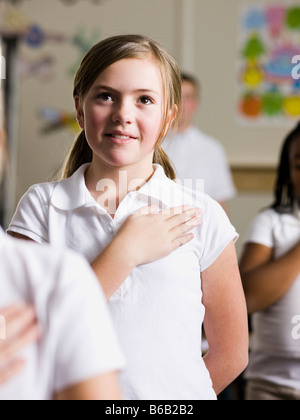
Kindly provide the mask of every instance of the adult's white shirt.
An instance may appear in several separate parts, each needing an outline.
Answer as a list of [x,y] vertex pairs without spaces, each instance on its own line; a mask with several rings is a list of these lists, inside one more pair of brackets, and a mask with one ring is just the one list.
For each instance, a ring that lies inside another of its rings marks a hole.
[[197,180],[204,180],[204,192],[218,202],[225,202],[231,199],[235,196],[236,192],[226,154],[222,145],[216,140],[201,131],[197,128],[192,126],[184,132],[173,135],[169,135],[162,145],[168,155],[176,170],[177,177],[182,183],[186,183],[186,180],[192,180],[192,189],[202,189],[201,181],[197,186]]
[[[26,361],[26,367],[19,375],[0,387],[0,400],[51,400],[56,393],[102,374],[123,369],[124,360],[117,342],[103,293],[90,267],[83,258],[70,251],[54,250],[48,247],[9,238],[0,228],[0,309],[20,301],[35,306],[37,317],[43,333],[39,343],[31,345],[21,353],[20,357]],[[4,323],[2,318],[2,328]]]
[[128,194],[118,207],[114,220],[93,198],[85,185],[85,173],[90,165],[83,165],[72,177],[59,183],[45,184],[32,187],[21,201],[10,226],[9,230],[29,237],[41,243],[48,242],[56,246],[63,244],[82,253],[89,262],[93,261],[112,239],[129,215],[152,202],[157,204],[161,210],[185,204],[200,207],[203,212],[203,224],[194,231],[195,239],[166,257],[153,263],[137,267],[110,300],[109,305],[113,319],[127,363],[127,368],[121,378],[123,392],[126,399],[141,400],[186,400],[216,399],[209,373],[202,358],[201,349],[201,336],[205,310],[202,300],[201,273],[213,264],[237,234],[220,205],[205,195],[196,196],[167,178],[161,166],[154,165],[155,172],[150,181],[139,190]]
[[[248,379],[269,381],[278,385],[300,390],[300,340],[298,336],[299,327],[294,322],[296,316],[299,324],[300,306],[300,273],[294,283],[284,296],[267,309],[253,315],[253,326],[254,330],[251,343],[251,349],[250,362],[246,375]],[[281,258],[294,248],[300,242],[300,213],[297,209],[293,214],[280,214],[271,208],[260,213],[252,223],[247,236],[246,243],[256,243],[267,247],[273,250],[275,260]]]

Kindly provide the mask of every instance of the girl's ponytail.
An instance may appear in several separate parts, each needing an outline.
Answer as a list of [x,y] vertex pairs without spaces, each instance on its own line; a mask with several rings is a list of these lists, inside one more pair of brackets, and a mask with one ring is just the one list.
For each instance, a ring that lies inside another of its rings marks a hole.
[[85,133],[84,129],[74,143],[70,151],[65,163],[63,170],[62,179],[66,179],[70,177],[83,165],[87,163],[92,163],[93,153],[86,139]]
[[177,178],[176,175],[175,171],[171,163],[169,158],[166,153],[163,149],[161,145],[157,145],[154,152],[153,162],[154,164],[158,164],[162,166],[167,177],[171,179],[171,180],[175,180]]

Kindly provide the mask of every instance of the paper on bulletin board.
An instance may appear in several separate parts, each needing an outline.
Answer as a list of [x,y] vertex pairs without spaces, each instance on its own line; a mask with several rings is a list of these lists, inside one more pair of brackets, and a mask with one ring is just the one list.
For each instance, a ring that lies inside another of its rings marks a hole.
[[239,22],[238,60],[237,71],[237,107],[238,123],[248,123],[253,126],[260,125],[270,126],[275,124],[290,123],[300,120],[300,5],[283,6],[283,5],[268,4],[244,6],[241,11]]

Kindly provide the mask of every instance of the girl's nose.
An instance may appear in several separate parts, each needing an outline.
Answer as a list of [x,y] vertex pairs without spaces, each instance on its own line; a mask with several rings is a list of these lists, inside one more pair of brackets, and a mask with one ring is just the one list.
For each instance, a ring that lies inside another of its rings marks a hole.
[[121,101],[123,102],[116,103],[112,114],[112,120],[114,123],[118,123],[122,125],[132,124],[133,120],[134,120],[134,116],[133,112],[132,107],[127,101]]

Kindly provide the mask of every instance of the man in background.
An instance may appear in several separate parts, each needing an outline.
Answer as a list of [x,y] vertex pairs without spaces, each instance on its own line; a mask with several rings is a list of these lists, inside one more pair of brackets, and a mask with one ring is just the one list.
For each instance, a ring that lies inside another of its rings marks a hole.
[[199,106],[200,98],[200,87],[198,81],[190,75],[182,74],[182,107],[178,132],[176,135],[170,135],[165,141],[163,145],[165,150],[175,167],[178,179],[183,183],[186,180],[192,180],[192,188],[197,190],[197,180],[204,180],[204,192],[220,203],[226,211],[226,203],[235,196],[236,192],[232,178],[225,151],[221,144],[198,129],[194,124],[195,116]]

